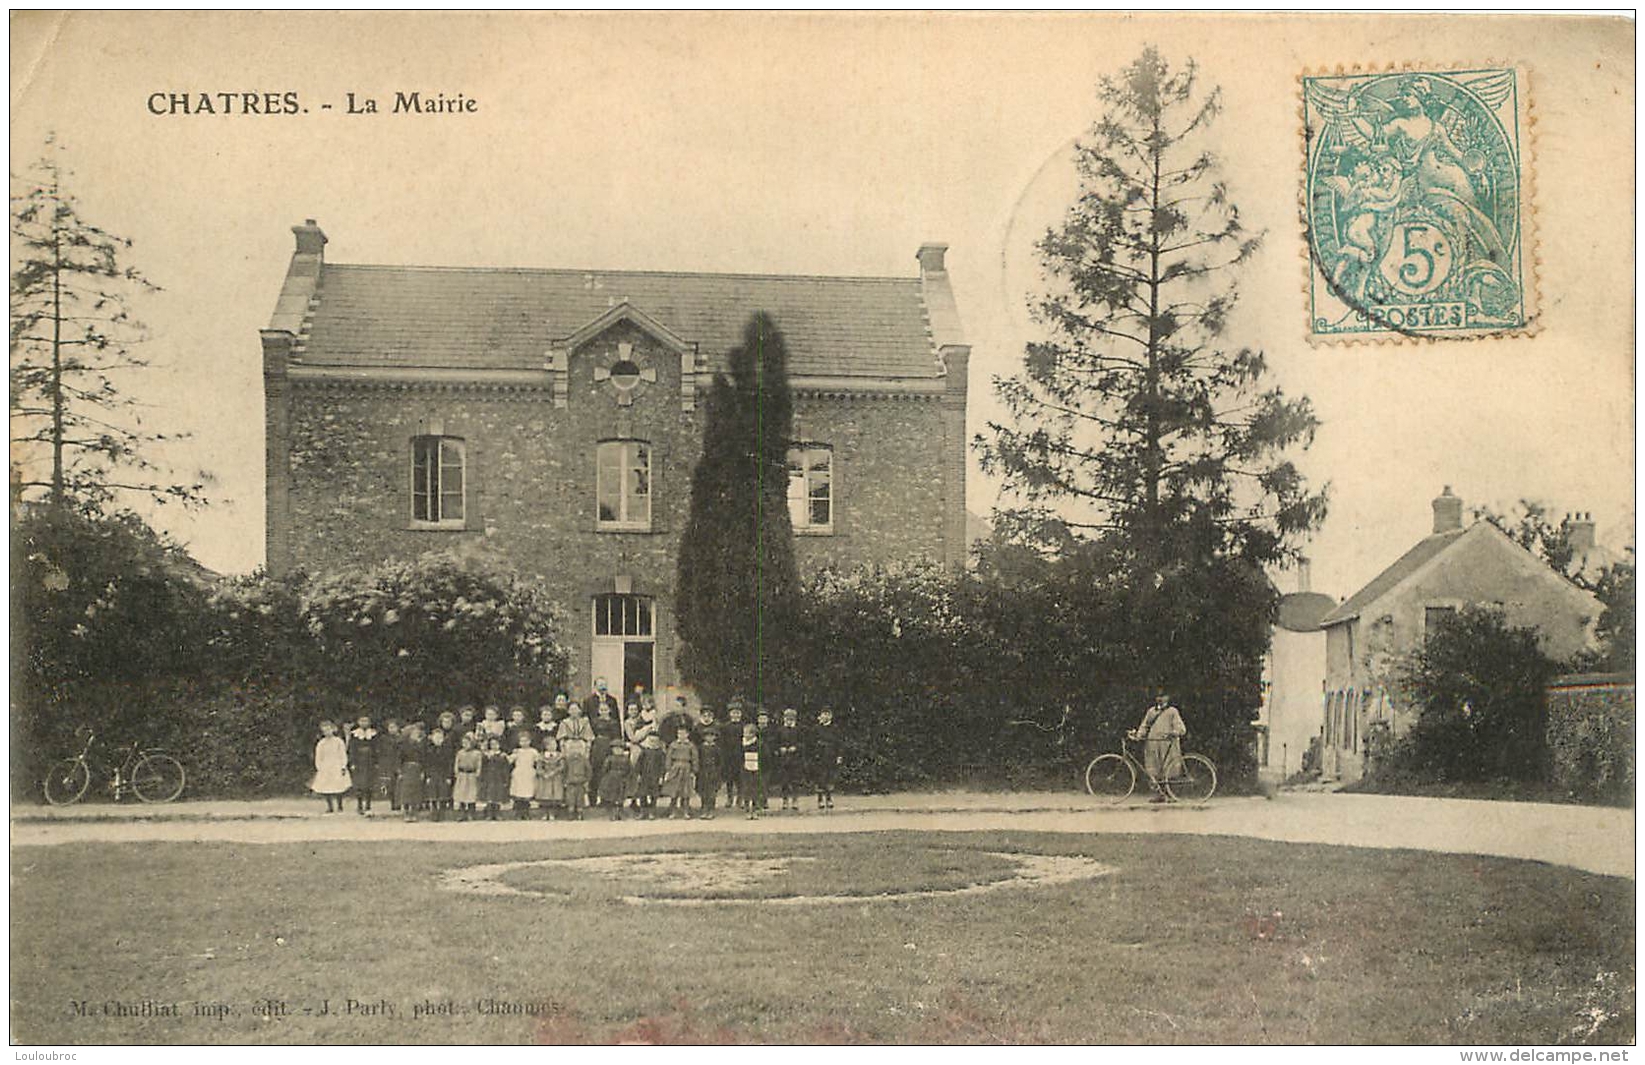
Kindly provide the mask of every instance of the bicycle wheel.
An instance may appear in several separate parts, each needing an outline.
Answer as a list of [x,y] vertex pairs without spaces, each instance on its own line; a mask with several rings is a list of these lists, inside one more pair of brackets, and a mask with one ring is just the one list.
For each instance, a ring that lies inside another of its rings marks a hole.
[[68,805],[80,800],[89,786],[90,778],[89,769],[84,761],[72,758],[60,761],[51,768],[44,781],[44,793],[46,801],[53,805]]
[[1215,767],[1208,758],[1197,754],[1183,755],[1183,776],[1167,781],[1165,786],[1171,797],[1181,802],[1198,803],[1207,801],[1215,791],[1217,780]]
[[1110,753],[1098,756],[1089,763],[1085,773],[1085,784],[1089,794],[1116,803],[1120,802],[1132,795],[1136,782],[1136,772],[1130,761],[1117,754]]
[[151,803],[169,802],[180,796],[185,784],[185,771],[180,762],[168,755],[150,751],[140,757],[133,769],[129,783],[141,801]]

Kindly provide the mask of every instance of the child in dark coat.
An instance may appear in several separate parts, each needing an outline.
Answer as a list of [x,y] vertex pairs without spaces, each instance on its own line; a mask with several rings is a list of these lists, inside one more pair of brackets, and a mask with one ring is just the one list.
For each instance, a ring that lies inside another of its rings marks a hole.
[[720,731],[713,712],[709,707],[702,707],[700,723],[699,765],[697,783],[697,791],[701,805],[701,818],[713,819],[722,779],[724,758],[720,744]]
[[570,706],[568,716],[560,723],[558,734],[565,765],[565,804],[568,818],[580,821],[591,774],[590,751],[595,738],[593,727],[584,715],[581,706]]
[[743,709],[740,703],[734,700],[727,707],[728,719],[720,728],[719,742],[722,759],[722,768],[728,809],[736,809],[739,804],[739,787],[742,764],[741,744],[744,728]]
[[836,772],[843,759],[839,735],[833,722],[832,708],[824,707],[819,713],[816,726],[809,743],[812,762],[812,776],[817,793],[817,801],[819,810],[833,810],[833,792]]
[[358,718],[356,726],[350,733],[347,745],[348,767],[357,803],[357,813],[364,816],[371,811],[376,785],[376,758],[378,734],[369,715],[362,715]]
[[609,810],[610,820],[621,820],[623,816],[623,807],[628,788],[631,765],[626,749],[620,746],[612,751],[603,769],[599,789],[599,801]]
[[[445,811],[451,810],[454,763],[453,742],[444,726],[438,725],[431,731],[424,764],[425,778],[425,800],[432,812],[432,818],[436,821],[443,820]],[[451,713],[441,714],[442,719],[451,718]]]
[[398,773],[400,760],[401,726],[399,719],[390,717],[386,720],[384,730],[378,737],[377,776],[381,794],[389,800],[391,812],[399,810],[398,789]]
[[398,748],[399,754],[398,771],[396,781],[396,799],[406,821],[414,821],[423,804],[424,770],[427,746],[423,738],[421,724],[413,723],[403,730]]
[[509,789],[512,766],[508,756],[501,750],[501,736],[488,736],[480,774],[480,801],[485,807],[488,820],[497,820],[501,807],[510,802]]
[[774,730],[774,761],[773,772],[781,797],[783,811],[799,812],[798,797],[801,769],[801,734],[798,725],[798,711],[791,707],[784,710],[781,726]]
[[620,742],[622,733],[620,724],[613,715],[609,703],[601,701],[591,724],[594,737],[590,744],[590,797],[602,802],[600,783],[607,760],[611,757],[614,750],[624,749]]

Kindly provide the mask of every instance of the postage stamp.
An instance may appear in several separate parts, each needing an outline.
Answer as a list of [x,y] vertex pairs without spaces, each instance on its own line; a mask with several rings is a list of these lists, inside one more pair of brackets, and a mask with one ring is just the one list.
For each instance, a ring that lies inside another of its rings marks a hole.
[[1531,331],[1535,323],[1534,247],[1529,236],[1528,174],[1525,144],[1528,127],[1523,70],[1512,67],[1446,70],[1410,70],[1303,75],[1302,82],[1306,161],[1302,210],[1308,262],[1309,339],[1366,341],[1479,337]]

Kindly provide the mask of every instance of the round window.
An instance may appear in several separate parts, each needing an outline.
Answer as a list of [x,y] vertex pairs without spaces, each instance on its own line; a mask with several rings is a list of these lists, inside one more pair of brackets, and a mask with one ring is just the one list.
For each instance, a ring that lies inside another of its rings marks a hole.
[[640,369],[636,363],[629,359],[624,359],[615,363],[610,369],[611,381],[616,388],[626,391],[635,387],[640,381]]

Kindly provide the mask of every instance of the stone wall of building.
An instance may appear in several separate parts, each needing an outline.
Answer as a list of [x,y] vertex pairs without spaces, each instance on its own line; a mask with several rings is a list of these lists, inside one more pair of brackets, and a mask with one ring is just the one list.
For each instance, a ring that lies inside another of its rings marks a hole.
[[[704,387],[699,374],[693,409],[685,409],[681,357],[627,321],[589,342],[569,359],[565,405],[556,406],[548,374],[538,384],[410,375],[356,380],[285,376],[283,359],[268,359],[270,568],[318,571],[459,547],[496,552],[523,574],[541,576],[568,611],[574,688],[588,687],[592,641],[591,596],[614,591],[653,596],[656,615],[656,686],[675,684],[674,581],[678,542],[688,516],[691,473],[701,450]],[[802,572],[830,564],[849,565],[923,556],[942,560],[948,500],[943,478],[943,405],[939,396],[867,396],[836,393],[796,397],[797,438],[834,447],[834,522],[832,534],[796,536],[796,553]],[[596,443],[612,438],[643,439],[652,447],[652,522],[648,531],[605,531],[596,527]],[[461,438],[466,452],[466,506],[461,528],[418,528],[411,515],[412,438],[426,434]],[[625,406],[610,379],[599,376],[618,360],[619,347],[646,372]]]

